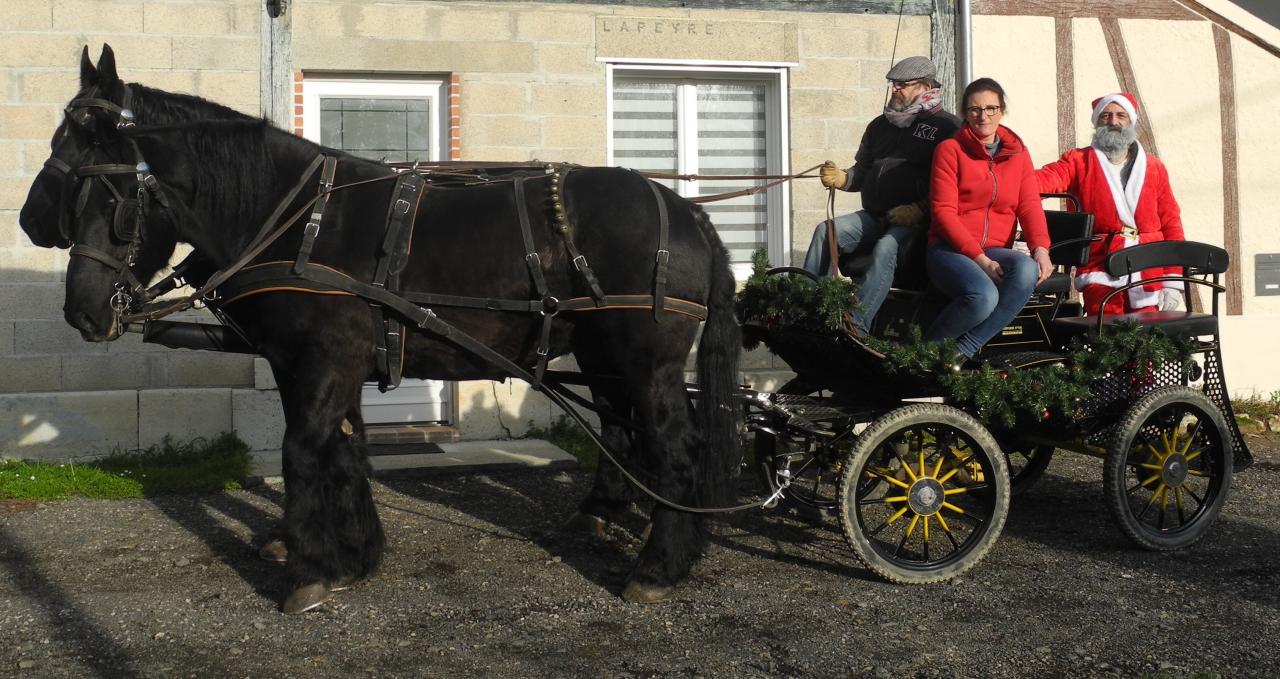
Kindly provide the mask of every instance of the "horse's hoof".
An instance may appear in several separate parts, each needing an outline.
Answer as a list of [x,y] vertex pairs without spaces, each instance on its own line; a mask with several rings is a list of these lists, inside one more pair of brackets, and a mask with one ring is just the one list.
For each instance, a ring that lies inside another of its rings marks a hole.
[[260,558],[266,561],[281,563],[287,562],[288,552],[287,547],[283,540],[279,539],[273,539],[264,544],[258,551]]
[[647,604],[659,603],[672,598],[675,588],[671,586],[647,585],[632,581],[627,584],[621,595],[624,600],[630,603]]
[[300,614],[313,609],[325,603],[331,598],[329,588],[325,583],[317,582],[298,587],[291,593],[285,601],[282,609],[285,614],[293,615]]
[[330,592],[336,592],[345,591],[352,588],[355,583],[355,578],[347,576],[328,583],[327,587]]
[[581,512],[576,512],[565,524],[565,530],[570,532],[579,533],[601,538],[605,536],[608,522],[602,518]]

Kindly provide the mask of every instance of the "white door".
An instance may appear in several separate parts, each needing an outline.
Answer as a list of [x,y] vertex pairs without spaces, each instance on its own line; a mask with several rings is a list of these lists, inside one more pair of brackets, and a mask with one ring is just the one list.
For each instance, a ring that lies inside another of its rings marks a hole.
[[[303,84],[303,134],[307,139],[369,159],[390,161],[439,160],[447,125],[440,122],[447,106],[443,81],[396,79],[306,79]],[[375,383],[367,383],[363,388],[362,414],[367,424],[446,422],[450,419],[453,383],[405,378],[397,389],[382,394]]]

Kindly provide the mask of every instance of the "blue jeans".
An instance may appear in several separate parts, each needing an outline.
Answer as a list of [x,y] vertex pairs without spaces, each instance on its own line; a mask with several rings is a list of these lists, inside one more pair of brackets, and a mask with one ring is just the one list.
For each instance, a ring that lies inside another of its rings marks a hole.
[[986,248],[985,254],[1000,264],[1004,272],[1002,282],[998,285],[968,256],[957,253],[948,245],[936,242],[927,249],[927,267],[931,282],[952,299],[923,335],[929,341],[956,340],[958,350],[968,357],[973,357],[983,345],[999,333],[1024,307],[1035,288],[1039,270],[1035,261],[1026,254],[1005,248]]
[[[869,330],[871,323],[891,288],[897,261],[899,247],[917,227],[892,226],[884,216],[875,216],[863,210],[835,217],[835,229],[840,253],[847,254],[871,244],[872,263],[859,287],[857,295],[862,309],[853,313],[853,322],[864,331]],[[816,225],[803,265],[806,270],[818,276],[828,275],[830,266],[830,248],[828,244],[827,223],[823,221]]]

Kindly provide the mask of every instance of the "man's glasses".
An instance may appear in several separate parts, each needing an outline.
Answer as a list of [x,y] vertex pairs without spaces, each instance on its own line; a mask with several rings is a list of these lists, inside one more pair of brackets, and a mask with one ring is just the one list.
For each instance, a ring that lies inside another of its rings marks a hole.
[[919,84],[922,81],[916,80],[891,80],[890,82],[893,89],[903,89],[907,87]]
[[968,116],[976,118],[985,113],[987,117],[993,117],[997,114],[1002,111],[1002,107],[991,105],[989,106],[981,107],[975,106],[966,108],[965,111]]

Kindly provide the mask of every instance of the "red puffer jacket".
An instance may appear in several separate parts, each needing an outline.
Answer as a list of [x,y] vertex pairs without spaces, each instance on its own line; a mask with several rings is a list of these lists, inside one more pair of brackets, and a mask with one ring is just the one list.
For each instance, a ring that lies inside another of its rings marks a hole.
[[954,137],[939,144],[934,155],[930,188],[932,219],[929,234],[930,244],[941,240],[960,253],[976,259],[986,247],[1011,247],[1015,233],[1015,224],[1020,221],[1028,246],[1032,249],[1051,246],[1032,162],[1020,138],[1006,127],[1000,126],[997,133],[1002,145],[993,160],[982,143],[967,124]]

